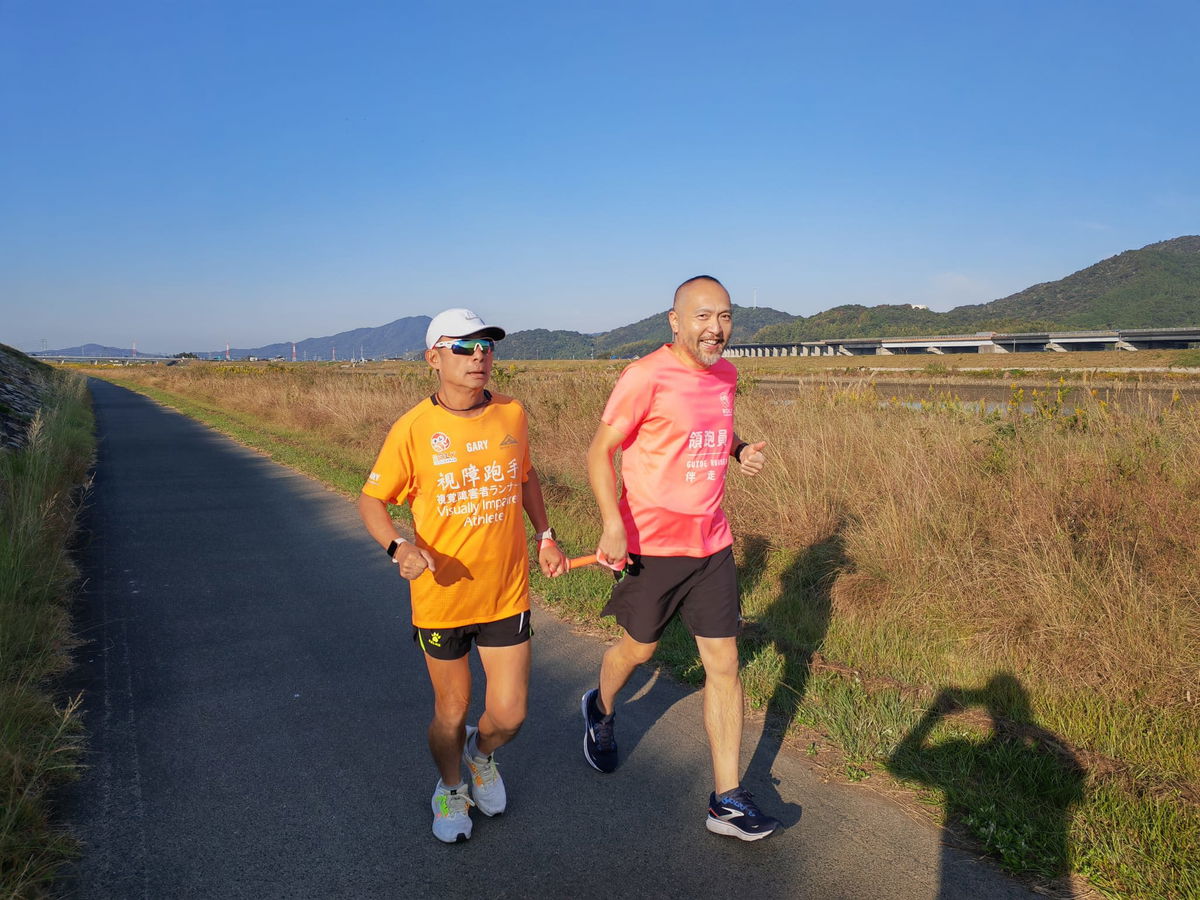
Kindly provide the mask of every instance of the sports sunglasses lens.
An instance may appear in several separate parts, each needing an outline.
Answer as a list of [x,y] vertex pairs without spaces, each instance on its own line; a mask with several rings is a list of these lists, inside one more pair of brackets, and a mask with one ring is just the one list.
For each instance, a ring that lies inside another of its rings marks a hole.
[[451,347],[453,353],[460,355],[473,355],[477,348],[482,350],[485,354],[492,352],[494,345],[493,341],[489,339],[473,339],[469,340],[459,340],[454,342]]

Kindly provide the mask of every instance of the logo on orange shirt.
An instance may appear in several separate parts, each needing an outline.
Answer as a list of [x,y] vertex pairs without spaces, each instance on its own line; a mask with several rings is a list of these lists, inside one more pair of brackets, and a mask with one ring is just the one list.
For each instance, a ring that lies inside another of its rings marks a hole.
[[445,433],[437,432],[432,435],[431,440],[431,446],[434,451],[440,453],[444,452],[449,448],[451,443],[450,439]]

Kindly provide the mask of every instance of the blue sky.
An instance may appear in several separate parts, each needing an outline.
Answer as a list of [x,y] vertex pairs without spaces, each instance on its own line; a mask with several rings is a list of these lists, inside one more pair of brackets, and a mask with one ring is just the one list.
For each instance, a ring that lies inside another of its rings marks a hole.
[[91,342],[165,352],[299,340],[464,304],[507,327],[605,331],[665,308],[676,283],[702,271],[722,278],[737,301],[808,315],[841,303],[923,302],[936,309],[986,301],[1062,276],[1126,249],[1200,231],[1200,127],[1195,116],[1200,5],[1194,2],[824,3],[591,2],[561,3],[172,2],[0,0],[0,341],[28,351]]

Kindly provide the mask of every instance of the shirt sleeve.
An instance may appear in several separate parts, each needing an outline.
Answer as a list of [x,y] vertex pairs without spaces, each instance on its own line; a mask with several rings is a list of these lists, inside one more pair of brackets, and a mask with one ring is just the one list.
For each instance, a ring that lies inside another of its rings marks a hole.
[[643,366],[632,364],[622,372],[611,394],[601,417],[601,421],[617,430],[627,438],[632,436],[650,413],[655,387],[652,377]]
[[413,490],[414,478],[409,441],[410,429],[402,420],[393,424],[362,490],[363,494],[394,504],[401,504],[408,500]]

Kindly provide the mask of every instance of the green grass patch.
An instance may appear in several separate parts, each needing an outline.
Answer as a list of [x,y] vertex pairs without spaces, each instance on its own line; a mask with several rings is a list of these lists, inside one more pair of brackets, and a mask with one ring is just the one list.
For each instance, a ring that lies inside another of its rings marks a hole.
[[0,588],[0,896],[17,897],[39,894],[75,848],[71,839],[50,822],[47,795],[53,786],[76,775],[80,741],[77,701],[57,695],[54,680],[70,666],[71,635],[69,609],[77,576],[68,551],[83,486],[94,451],[91,411],[83,379],[62,373],[47,374],[41,409],[29,426],[27,443],[16,449],[0,449]]
[[1200,368],[1200,349],[1181,350],[1176,357],[1172,360],[1171,365],[1174,366],[1190,368]]

